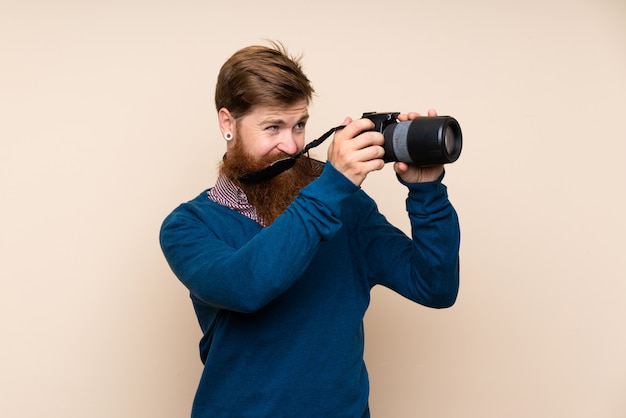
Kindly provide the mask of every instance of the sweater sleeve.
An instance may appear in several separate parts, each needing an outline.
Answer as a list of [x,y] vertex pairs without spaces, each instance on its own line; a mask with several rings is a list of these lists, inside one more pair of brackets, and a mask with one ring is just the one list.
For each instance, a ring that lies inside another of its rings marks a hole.
[[371,274],[370,285],[381,284],[414,301],[428,307],[443,308],[453,305],[457,297],[459,285],[459,262],[460,232],[457,214],[448,198],[446,186],[441,183],[441,179],[433,182],[409,184],[405,183],[409,191],[406,206],[411,226],[411,238],[396,228],[390,226],[374,205],[365,216],[364,224],[370,225],[368,233],[364,234],[366,258]]
[[[172,270],[195,298],[213,307],[243,312],[253,312],[261,308],[288,289],[303,273],[322,241],[331,239],[342,226],[339,216],[341,203],[360,189],[327,163],[320,177],[304,188],[285,212],[266,228],[254,224],[254,229],[243,227],[240,219],[227,211],[213,211],[209,214],[190,203],[182,205],[166,218],[161,228],[160,241],[163,252]],[[225,216],[215,216],[215,212]]]

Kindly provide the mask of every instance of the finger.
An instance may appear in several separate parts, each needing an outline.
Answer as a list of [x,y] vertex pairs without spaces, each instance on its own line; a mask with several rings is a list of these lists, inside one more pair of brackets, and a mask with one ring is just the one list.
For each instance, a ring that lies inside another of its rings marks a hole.
[[384,160],[376,158],[378,159],[373,159],[363,162],[363,172],[368,173],[374,171],[379,171],[383,169],[385,164],[384,165]]
[[408,164],[407,164],[403,162],[395,162],[394,165],[394,169],[396,173],[400,174],[404,174],[408,169]]
[[421,116],[420,113],[416,112],[410,112],[407,114],[402,114],[398,115],[397,119],[400,121],[402,121],[411,120]]
[[355,151],[352,155],[352,159],[355,164],[361,164],[370,162],[374,161],[380,162],[384,154],[384,149],[379,146],[371,146]]
[[335,132],[333,136],[333,142],[336,141],[340,141],[345,138],[349,138],[355,135],[349,131],[353,130],[354,129],[350,127],[354,121],[351,117],[346,117],[340,126],[343,126],[343,129],[340,129]]
[[431,108],[431,109],[428,110],[428,116],[433,117],[437,116],[437,112],[436,110]]
[[370,131],[366,131],[355,137],[353,143],[355,149],[363,149],[372,146],[382,146],[384,143],[384,136],[379,132]]
[[351,120],[349,124],[345,126],[345,128],[338,132],[342,138],[351,139],[357,137],[360,133],[364,132],[369,131],[374,128],[375,124],[371,120],[366,118],[361,118],[363,119]]

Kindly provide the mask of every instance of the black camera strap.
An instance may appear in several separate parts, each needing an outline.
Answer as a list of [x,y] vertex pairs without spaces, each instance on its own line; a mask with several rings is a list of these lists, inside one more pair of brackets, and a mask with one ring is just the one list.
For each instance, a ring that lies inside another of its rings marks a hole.
[[260,170],[245,174],[238,178],[240,181],[246,183],[256,183],[268,180],[293,167],[297,159],[301,156],[308,153],[310,149],[317,147],[321,144],[331,135],[335,132],[345,127],[345,125],[341,125],[330,129],[320,137],[307,144],[301,151],[293,155],[273,162],[268,166]]

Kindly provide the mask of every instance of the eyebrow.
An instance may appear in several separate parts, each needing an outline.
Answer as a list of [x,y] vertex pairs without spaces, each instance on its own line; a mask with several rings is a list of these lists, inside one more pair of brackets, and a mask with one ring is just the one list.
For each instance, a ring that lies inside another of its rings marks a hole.
[[[275,118],[269,117],[266,119],[262,120],[262,124],[282,125],[286,125],[286,123],[284,119],[280,118]],[[297,123],[300,123],[308,121],[309,117],[310,117],[308,113],[304,114],[300,119],[299,118]]]

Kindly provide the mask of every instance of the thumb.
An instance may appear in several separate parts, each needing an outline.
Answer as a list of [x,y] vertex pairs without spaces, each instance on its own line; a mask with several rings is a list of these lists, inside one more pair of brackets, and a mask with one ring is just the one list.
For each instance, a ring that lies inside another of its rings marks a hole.
[[400,162],[395,162],[394,164],[394,168],[395,172],[401,175],[407,172],[408,170],[408,166],[406,163]]

